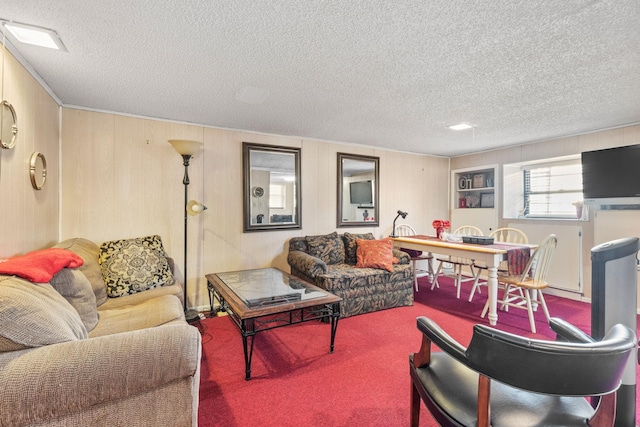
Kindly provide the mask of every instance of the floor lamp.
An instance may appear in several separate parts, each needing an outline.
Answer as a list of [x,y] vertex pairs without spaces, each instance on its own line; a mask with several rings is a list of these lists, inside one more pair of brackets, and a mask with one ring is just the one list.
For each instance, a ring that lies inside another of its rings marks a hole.
[[191,157],[202,147],[203,143],[197,141],[187,140],[173,139],[168,141],[178,153],[182,156],[185,169],[183,181],[184,187],[184,267],[184,285],[183,289],[184,297],[184,307],[185,317],[188,322],[192,322],[199,319],[198,313],[194,310],[188,310],[187,305],[187,241],[188,237],[187,230],[188,210],[189,212],[188,199],[188,188],[189,182],[188,169]]

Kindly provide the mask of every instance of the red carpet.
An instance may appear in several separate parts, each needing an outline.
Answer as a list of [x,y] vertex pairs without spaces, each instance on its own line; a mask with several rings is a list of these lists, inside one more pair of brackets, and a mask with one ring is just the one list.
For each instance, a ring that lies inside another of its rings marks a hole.
[[[241,336],[227,316],[202,320],[203,342],[199,416],[199,426],[407,426],[409,422],[409,391],[408,356],[419,349],[421,337],[416,328],[416,317],[423,315],[433,318],[453,337],[466,346],[471,337],[473,323],[489,323],[479,317],[485,301],[486,291],[469,304],[464,287],[460,300],[456,299],[453,286],[444,285],[432,292],[425,280],[412,307],[402,307],[346,318],[339,321],[334,354],[329,354],[330,329],[328,324],[311,322],[260,333],[255,340],[251,381],[244,381],[244,362]],[[536,313],[538,334],[530,333],[526,311],[512,309],[507,313],[499,311],[498,328],[523,335],[541,338],[555,338],[544,320],[543,312]],[[590,328],[590,305],[548,295],[547,302],[552,316],[564,318],[587,332]],[[421,426],[436,426],[424,406],[421,412]]]

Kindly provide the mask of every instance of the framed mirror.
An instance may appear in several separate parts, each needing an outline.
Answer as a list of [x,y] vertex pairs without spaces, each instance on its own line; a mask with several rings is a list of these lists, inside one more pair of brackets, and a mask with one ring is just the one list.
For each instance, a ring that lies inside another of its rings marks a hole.
[[244,216],[244,232],[288,229],[301,229],[301,221],[300,148],[274,146],[243,142],[243,156]]
[[337,200],[337,227],[375,226],[379,226],[379,157],[357,155],[342,153],[338,153]]

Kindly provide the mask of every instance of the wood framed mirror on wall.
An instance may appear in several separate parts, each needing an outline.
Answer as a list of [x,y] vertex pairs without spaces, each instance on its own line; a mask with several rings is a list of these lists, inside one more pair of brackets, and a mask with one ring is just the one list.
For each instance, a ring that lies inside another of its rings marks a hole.
[[337,202],[337,227],[379,226],[379,157],[356,155],[344,153],[338,153]]
[[244,232],[289,229],[301,229],[301,223],[300,148],[267,145],[243,142],[243,176],[244,198]]

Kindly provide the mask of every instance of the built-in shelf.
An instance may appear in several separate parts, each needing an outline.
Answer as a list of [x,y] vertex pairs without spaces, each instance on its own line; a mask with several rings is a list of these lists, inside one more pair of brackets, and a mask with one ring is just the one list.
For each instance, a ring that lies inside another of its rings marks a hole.
[[480,228],[487,234],[497,225],[497,195],[496,186],[498,177],[496,165],[454,170],[451,173],[451,186],[452,190],[451,203],[451,217],[452,229],[466,225],[474,225]]
[[455,188],[452,209],[459,209],[488,208],[494,208],[495,204],[495,168],[486,168],[482,169],[464,170],[454,171],[452,175],[454,181],[452,186]]

